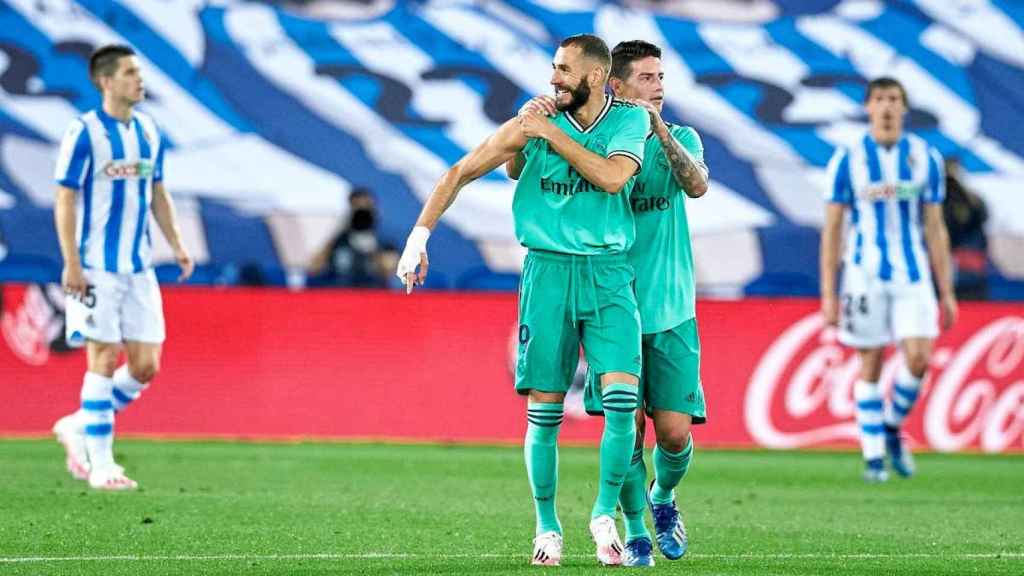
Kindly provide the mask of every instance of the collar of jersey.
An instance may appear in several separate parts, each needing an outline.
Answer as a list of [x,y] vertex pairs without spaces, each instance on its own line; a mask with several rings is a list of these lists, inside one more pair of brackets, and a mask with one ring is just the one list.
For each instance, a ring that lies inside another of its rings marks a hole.
[[584,133],[588,133],[602,121],[607,115],[612,105],[614,99],[611,95],[606,95],[606,103],[597,117],[585,130],[574,117],[571,113],[566,112],[564,113],[570,125],[578,131]]
[[101,121],[106,126],[116,125],[120,124],[125,126],[126,128],[131,126],[135,120],[135,115],[133,111],[130,121],[125,122],[106,113],[102,106],[98,106],[96,110],[97,115]]
[[906,132],[903,132],[900,137],[894,144],[887,146],[881,144],[875,140],[869,128],[866,134],[866,138],[878,149],[889,151],[893,149],[897,149],[902,146],[904,141],[909,141]]

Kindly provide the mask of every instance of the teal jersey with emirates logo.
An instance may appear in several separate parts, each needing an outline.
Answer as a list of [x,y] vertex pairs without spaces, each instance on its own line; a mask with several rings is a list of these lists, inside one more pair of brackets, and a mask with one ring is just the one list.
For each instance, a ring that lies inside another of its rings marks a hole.
[[[585,179],[543,139],[534,138],[529,141],[523,151],[525,163],[516,187],[513,202],[513,213],[516,236],[521,244],[530,249],[578,255],[595,255],[623,253],[629,249],[635,238],[634,222],[629,203],[636,176],[631,177],[618,194],[609,194]],[[608,97],[601,112],[589,127],[583,128],[570,114],[560,113],[551,120],[574,140],[589,150],[604,157],[628,156],[642,166],[646,136],[650,129],[650,118],[645,110],[634,105]]]
[[[686,208],[686,196],[672,174],[666,154],[658,137],[652,133],[646,139],[643,168],[632,191],[631,204],[636,226],[636,239],[628,255],[636,273],[636,290],[641,316],[643,333],[648,334],[671,329],[695,317],[695,281],[693,259]],[[695,129],[669,124],[669,132],[696,160],[703,161],[703,145]]]

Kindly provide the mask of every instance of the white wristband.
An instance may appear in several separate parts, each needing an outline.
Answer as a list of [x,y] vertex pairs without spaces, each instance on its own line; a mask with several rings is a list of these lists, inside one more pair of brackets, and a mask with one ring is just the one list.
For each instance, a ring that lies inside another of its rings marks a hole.
[[426,245],[430,235],[430,230],[423,226],[416,226],[410,233],[407,239],[405,247],[399,261],[396,272],[396,276],[404,282],[406,281],[406,275],[411,273],[415,275],[416,269],[420,265],[421,254],[426,253]]

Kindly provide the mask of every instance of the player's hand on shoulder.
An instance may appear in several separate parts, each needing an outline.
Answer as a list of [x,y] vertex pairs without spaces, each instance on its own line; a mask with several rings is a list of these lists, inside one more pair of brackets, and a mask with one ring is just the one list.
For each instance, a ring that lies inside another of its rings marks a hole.
[[87,282],[82,268],[80,264],[64,265],[61,279],[63,288],[65,293],[77,296],[81,296],[85,293],[87,286]]
[[619,99],[634,105],[647,111],[650,117],[651,125],[652,129],[658,130],[663,129],[667,131],[667,127],[665,124],[660,112],[654,104],[645,100],[637,99]]
[[518,119],[521,131],[526,138],[545,138],[548,130],[553,126],[547,116],[538,112],[531,112],[518,116]]
[[178,282],[183,282],[190,278],[194,270],[194,262],[187,250],[183,247],[180,247],[175,250],[175,258],[179,266],[181,271],[178,278]]
[[410,232],[397,266],[396,275],[405,285],[407,294],[411,293],[416,284],[423,285],[426,278],[429,264],[426,247],[427,241],[430,235],[430,230],[424,226],[417,226]]
[[517,116],[521,116],[525,114],[535,113],[539,113],[549,117],[553,117],[557,115],[557,110],[554,97],[548,96],[535,96],[526,102],[518,111]]

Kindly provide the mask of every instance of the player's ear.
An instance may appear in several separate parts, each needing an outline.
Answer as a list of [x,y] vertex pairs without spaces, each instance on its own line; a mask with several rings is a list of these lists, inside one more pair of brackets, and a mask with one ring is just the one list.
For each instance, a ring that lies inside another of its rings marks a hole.
[[621,88],[622,84],[622,80],[618,78],[612,77],[609,80],[608,85],[613,94],[617,95]]

